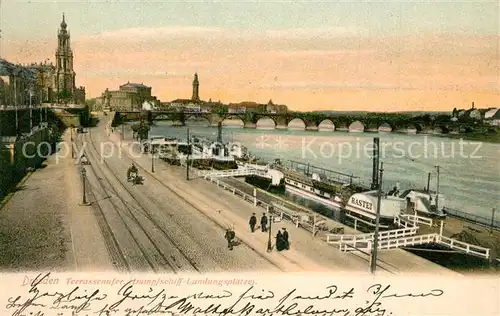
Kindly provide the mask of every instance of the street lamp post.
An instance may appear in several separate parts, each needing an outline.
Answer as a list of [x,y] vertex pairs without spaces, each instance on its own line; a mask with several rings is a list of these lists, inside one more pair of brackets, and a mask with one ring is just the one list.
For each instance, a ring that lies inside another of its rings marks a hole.
[[272,250],[272,230],[273,216],[269,211],[269,228],[268,237],[267,252],[271,252]]
[[494,225],[495,211],[496,211],[494,207],[492,210],[491,226],[490,227],[490,234],[492,234]]
[[43,93],[41,89],[40,88],[39,95],[39,125],[41,128],[42,124],[42,111],[43,99],[42,101],[43,97]]
[[190,146],[190,141],[189,128],[187,128],[187,145],[188,143],[187,149],[186,164],[186,180],[189,180],[189,158],[191,149]]
[[70,135],[71,141],[71,152],[72,158],[76,158],[74,157],[73,140],[73,126],[70,126],[70,131],[71,137]]
[[381,204],[382,188],[383,165],[383,163],[380,163],[380,171],[378,191],[377,207],[376,214],[376,224],[375,228],[373,245],[372,249],[370,266],[370,270],[372,274],[375,273],[377,262],[377,255],[378,245],[379,233],[380,211]]
[[82,176],[83,186],[82,205],[88,205],[91,204],[87,202],[86,195],[86,170],[83,166],[81,172]]
[[436,197],[436,211],[440,212],[439,211],[438,203],[439,199],[439,192],[440,176],[440,166],[438,165],[436,166],[437,172],[437,180]]
[[155,153],[154,149],[152,149],[151,156],[152,156],[152,160],[151,171],[153,174],[155,171],[155,163],[154,165],[155,159]]
[[29,105],[30,121],[30,132],[32,131],[33,127],[33,121],[32,104],[32,98],[33,94],[31,90],[28,90],[29,94]]

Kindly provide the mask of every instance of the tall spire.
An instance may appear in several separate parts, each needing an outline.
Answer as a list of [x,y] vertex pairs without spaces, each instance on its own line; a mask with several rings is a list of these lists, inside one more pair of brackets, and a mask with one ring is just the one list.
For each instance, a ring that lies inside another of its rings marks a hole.
[[61,27],[62,29],[66,29],[67,25],[65,21],[65,15],[63,12],[63,19],[62,17]]
[[199,101],[199,84],[198,77],[197,73],[195,73],[193,83],[193,89],[192,100],[195,101]]

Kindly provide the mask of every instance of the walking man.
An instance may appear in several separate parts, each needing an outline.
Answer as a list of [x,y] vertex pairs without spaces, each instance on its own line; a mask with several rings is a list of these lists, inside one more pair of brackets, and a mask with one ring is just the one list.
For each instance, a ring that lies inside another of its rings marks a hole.
[[263,232],[267,232],[267,229],[268,219],[265,213],[263,213],[261,220],[261,231]]
[[257,222],[257,220],[254,212],[253,214],[250,218],[249,223],[251,232],[253,233],[255,230],[255,226]]
[[225,236],[226,241],[227,239],[228,244],[228,248],[229,250],[233,250],[233,241],[235,237],[235,232],[231,229],[228,228],[226,231]]
[[289,239],[288,241],[289,235],[286,229],[287,228],[283,228],[282,238],[283,238],[284,249],[288,250],[289,248]]

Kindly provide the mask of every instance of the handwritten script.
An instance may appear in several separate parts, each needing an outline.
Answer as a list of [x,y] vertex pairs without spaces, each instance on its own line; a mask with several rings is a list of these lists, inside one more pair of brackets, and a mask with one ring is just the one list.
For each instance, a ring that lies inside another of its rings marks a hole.
[[298,288],[261,288],[257,284],[213,289],[204,292],[199,286],[188,288],[190,292],[186,294],[186,289],[170,286],[137,286],[132,281],[116,287],[99,288],[94,285],[76,286],[63,290],[53,291],[57,286],[45,284],[51,273],[37,275],[26,288],[26,293],[9,297],[4,306],[11,316],[76,315],[123,315],[127,316],[152,315],[346,315],[360,316],[367,315],[389,315],[393,314],[386,306],[393,306],[403,304],[409,300],[419,300],[426,304],[444,295],[444,291],[439,289],[411,292],[411,283],[406,290],[394,289],[390,284],[372,284],[364,288],[344,287],[333,284],[318,288],[305,284]]

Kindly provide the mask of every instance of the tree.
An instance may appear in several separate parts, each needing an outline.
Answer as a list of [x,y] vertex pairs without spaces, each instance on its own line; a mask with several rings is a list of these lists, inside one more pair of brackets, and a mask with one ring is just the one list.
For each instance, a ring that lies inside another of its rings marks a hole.
[[72,95],[70,91],[66,89],[62,89],[64,90],[59,91],[57,95],[58,102],[63,101],[61,102],[67,103],[72,99]]
[[215,111],[218,115],[222,117],[226,115],[228,112],[228,107],[223,105],[219,106],[215,109]]
[[150,126],[146,121],[142,121],[139,123],[137,123],[133,125],[131,127],[135,135],[137,135],[137,136],[139,140],[143,140],[148,138],[148,134],[150,130]]
[[458,113],[458,111],[456,107],[455,107],[452,112],[452,117],[457,117]]

